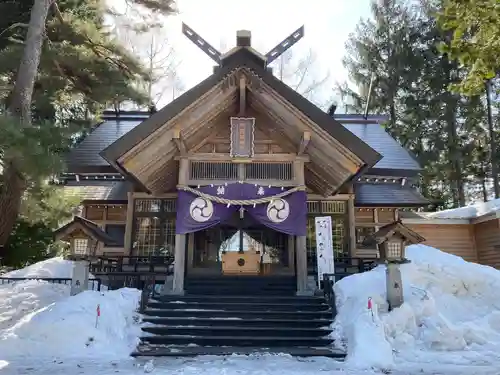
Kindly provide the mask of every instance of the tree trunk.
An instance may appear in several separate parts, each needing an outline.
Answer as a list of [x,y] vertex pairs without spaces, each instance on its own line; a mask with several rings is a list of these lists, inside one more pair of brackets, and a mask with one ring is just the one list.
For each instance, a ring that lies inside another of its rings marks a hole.
[[[45,25],[49,9],[54,0],[35,0],[31,13],[30,20],[23,55],[21,59],[13,91],[9,99],[8,113],[19,120],[19,126],[31,126],[31,114],[32,96],[39,65],[45,30]],[[0,249],[4,249],[6,243],[18,216],[22,197],[26,186],[26,182],[20,170],[18,160],[6,156],[0,193]]]
[[495,133],[492,116],[491,101],[491,80],[486,81],[486,95],[487,107],[488,127],[490,146],[490,154],[493,183],[495,199],[500,197],[500,190],[498,177],[497,155]]
[[481,180],[482,185],[482,189],[483,201],[486,202],[488,201],[488,196],[486,184],[486,178],[484,175]]

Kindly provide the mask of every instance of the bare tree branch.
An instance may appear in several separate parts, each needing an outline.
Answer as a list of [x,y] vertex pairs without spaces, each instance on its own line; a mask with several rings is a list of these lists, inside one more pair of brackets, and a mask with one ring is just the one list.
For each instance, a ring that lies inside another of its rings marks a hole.
[[320,96],[320,91],[324,89],[328,83],[330,79],[329,73],[323,75],[319,75],[315,53],[310,48],[304,57],[296,59],[291,48],[284,53],[272,64],[274,75],[303,96],[316,104],[320,104],[322,100]]

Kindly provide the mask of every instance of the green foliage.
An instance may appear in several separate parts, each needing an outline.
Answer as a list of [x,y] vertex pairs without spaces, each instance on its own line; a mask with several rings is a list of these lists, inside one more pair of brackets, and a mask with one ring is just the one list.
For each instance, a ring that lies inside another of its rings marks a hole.
[[2,260],[2,265],[17,268],[21,268],[25,266],[45,259],[52,256],[56,255],[56,248],[52,246],[53,240],[52,229],[41,222],[34,224],[21,219],[16,222],[11,235],[7,244],[8,251]]
[[[19,120],[6,114],[0,114],[0,152],[0,160],[17,160],[19,164],[19,170],[25,177],[28,181],[37,182],[40,178],[55,174],[62,170],[62,162],[61,160],[62,152],[66,151],[70,145],[71,127],[61,127],[49,122],[37,123],[27,127],[21,126]],[[2,182],[0,178],[0,187]]]
[[20,215],[23,221],[34,224],[38,223],[42,223],[49,228],[55,229],[65,222],[71,219],[81,200],[80,196],[76,195],[70,196],[64,193],[64,188],[56,185],[52,185],[45,183],[41,183],[36,185],[31,186],[27,191],[22,202]]
[[440,43],[440,49],[452,59],[457,59],[463,66],[467,68],[467,72],[459,83],[452,85],[453,89],[469,95],[481,94],[484,89],[484,82],[497,76],[500,66],[500,2],[496,0],[444,0],[444,8],[438,12],[438,19],[441,27],[450,37]]
[[[45,184],[49,177],[62,172],[62,156],[75,139],[90,130],[101,110],[115,103],[126,101],[141,104],[147,104],[147,95],[138,88],[137,82],[148,80],[149,75],[137,58],[130,53],[112,36],[110,28],[105,24],[105,17],[111,13],[104,0],[59,0],[52,6],[46,21],[46,32],[32,100],[32,126],[23,126],[14,118],[8,116],[5,111],[9,103],[9,97],[16,78],[24,46],[33,0],[7,0],[0,3],[0,106],[0,189],[2,185],[2,171],[9,162],[16,167],[8,169],[22,174],[26,189],[23,194],[22,209],[10,241],[6,245],[8,262],[18,265],[33,261],[46,255],[49,242],[48,233],[70,214],[74,202],[66,202],[55,189]],[[130,4],[141,5],[143,10],[165,15],[174,12],[172,0],[130,0]],[[10,220],[5,220],[4,233],[8,233],[14,218],[9,214]]]
[[22,202],[20,215],[7,242],[5,255],[1,262],[3,266],[18,268],[40,261],[52,256],[61,255],[66,249],[64,245],[54,242],[53,230],[72,217],[73,213],[80,203],[80,197],[64,195],[64,188],[44,183],[40,183],[30,187],[26,192]]
[[[415,154],[423,168],[420,184],[423,194],[435,202],[434,208],[445,208],[463,205],[470,199],[483,199],[489,192],[485,185],[490,181],[492,162],[488,151],[488,137],[484,96],[469,97],[450,91],[450,86],[459,83],[467,74],[465,68],[443,56],[437,47],[449,38],[449,33],[441,30],[435,17],[440,5],[439,1],[421,0],[418,6],[411,0],[385,0],[372,3],[372,19],[361,21],[347,43],[347,53],[344,63],[356,87],[342,86],[338,89],[349,105],[350,111],[359,113],[364,111],[371,74],[375,74],[374,88],[369,108],[371,113],[389,114],[390,118],[386,128],[404,146]],[[477,187],[485,193],[477,196]]]

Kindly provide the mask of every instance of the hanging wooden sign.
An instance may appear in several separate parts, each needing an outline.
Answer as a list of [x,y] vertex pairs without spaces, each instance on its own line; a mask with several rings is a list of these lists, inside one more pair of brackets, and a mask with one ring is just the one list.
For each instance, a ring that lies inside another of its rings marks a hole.
[[231,133],[230,156],[233,157],[252,157],[254,153],[254,132],[255,118],[230,117]]

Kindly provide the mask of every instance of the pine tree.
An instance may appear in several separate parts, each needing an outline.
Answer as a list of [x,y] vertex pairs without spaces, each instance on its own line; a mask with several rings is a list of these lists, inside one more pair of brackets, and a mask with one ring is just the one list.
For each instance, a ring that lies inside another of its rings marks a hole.
[[[112,39],[104,24],[104,16],[108,11],[103,1],[95,0],[35,0],[34,4],[30,1],[24,1],[3,3],[0,9],[6,17],[2,17],[0,41],[0,80],[6,110],[1,111],[0,153],[2,168],[0,183],[0,251],[6,243],[19,212],[21,200],[27,189],[44,181],[55,170],[54,155],[60,155],[67,146],[72,134],[81,132],[91,121],[90,113],[96,112],[111,102],[125,100],[144,102],[148,98],[133,85],[137,79],[146,78],[147,73],[138,61]],[[147,0],[135,0],[135,4],[140,4],[155,12],[172,12],[173,1]]]
[[[450,39],[450,33],[440,29],[434,16],[440,5],[440,1],[421,1],[417,8],[412,1],[384,1],[372,3],[373,20],[362,20],[348,42],[347,55],[344,62],[354,86],[343,85],[340,90],[344,97],[359,114],[365,105],[366,92],[371,74],[375,73],[375,84],[369,108],[371,113],[390,114],[390,120],[387,126],[388,131],[417,156],[424,169],[421,180],[421,188],[428,198],[441,203],[443,207],[464,205],[468,197],[478,184],[484,185],[491,170],[491,160],[485,159],[486,119],[485,102],[478,96],[468,98],[449,89],[466,74],[463,68],[440,52],[439,45]],[[480,176],[475,179],[468,176]]]

